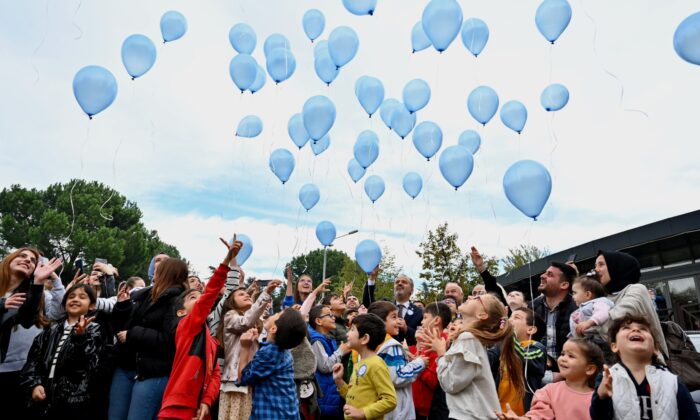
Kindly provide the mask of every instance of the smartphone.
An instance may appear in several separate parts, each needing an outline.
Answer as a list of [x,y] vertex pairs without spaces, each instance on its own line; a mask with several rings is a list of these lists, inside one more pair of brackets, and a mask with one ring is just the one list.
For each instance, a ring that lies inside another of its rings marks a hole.
[[256,281],[260,287],[265,287],[273,280],[271,279],[257,279]]
[[106,260],[108,259],[100,258],[95,258],[95,263],[101,263],[106,265],[108,261]]
[[80,275],[84,274],[84,268],[85,270],[84,261],[81,259],[76,259],[75,261],[75,265]]
[[567,262],[575,262],[577,257],[577,255],[576,253],[572,253],[568,258],[566,261]]
[[39,258],[39,264],[44,265],[49,263],[49,259],[47,257],[41,256]]

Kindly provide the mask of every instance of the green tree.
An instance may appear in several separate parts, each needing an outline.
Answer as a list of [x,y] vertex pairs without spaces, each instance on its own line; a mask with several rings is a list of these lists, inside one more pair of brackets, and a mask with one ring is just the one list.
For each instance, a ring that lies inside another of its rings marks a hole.
[[540,249],[533,245],[521,245],[517,247],[509,249],[509,255],[508,255],[502,259],[502,265],[505,272],[509,272],[534,261],[549,255],[549,251],[546,249]]
[[65,184],[58,183],[49,186],[46,190],[28,189],[15,185],[0,191],[0,254],[5,255],[13,248],[24,246],[35,246],[46,255],[60,257],[64,259],[63,281],[68,281],[73,275],[73,266],[77,258],[83,258],[89,265],[97,258],[104,258],[120,270],[122,277],[137,275],[147,279],[148,264],[153,255],[159,252],[165,252],[174,257],[180,258],[178,249],[161,241],[156,231],[147,229],[141,221],[142,213],[134,202],[129,201],[116,191],[98,182],[89,182],[82,180],[73,180]]
[[[393,300],[394,296],[393,287],[395,279],[402,272],[403,267],[396,265],[395,256],[388,247],[383,247],[382,252],[382,258],[379,264],[379,271],[377,280],[375,284],[375,299],[380,299],[385,298]],[[362,269],[356,261],[352,260],[343,267],[341,274],[341,282],[340,287],[342,288],[343,284],[353,284],[352,293],[359,298],[362,299],[363,288],[368,278],[368,276]]]
[[437,227],[435,231],[430,230],[426,240],[420,243],[416,254],[423,260],[421,273],[419,277],[424,280],[424,284],[421,288],[420,299],[431,302],[441,295],[447,282],[454,282],[459,284],[465,291],[470,289],[475,279],[468,277],[469,259],[468,253],[463,253],[457,244],[458,234],[449,232],[447,221]]
[[[288,264],[291,264],[295,279],[304,274],[308,274],[312,279],[315,287],[322,281],[323,265],[323,259],[324,249],[317,249],[305,254],[294,257]],[[334,290],[339,290],[340,277],[341,271],[347,260],[352,261],[348,255],[342,251],[330,248],[328,248],[326,258],[326,278],[331,278],[331,288]],[[341,283],[340,288],[343,288]]]

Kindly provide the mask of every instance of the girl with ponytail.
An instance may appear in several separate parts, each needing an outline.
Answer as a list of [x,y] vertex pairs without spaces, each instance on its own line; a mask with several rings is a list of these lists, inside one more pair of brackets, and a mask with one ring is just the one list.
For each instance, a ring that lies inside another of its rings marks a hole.
[[512,328],[508,320],[505,306],[494,295],[486,294],[478,296],[471,296],[458,308],[463,320],[461,329],[457,332],[457,336],[448,351],[444,339],[428,331],[424,333],[427,342],[439,356],[437,373],[440,384],[446,395],[446,400],[451,417],[458,420],[467,419],[496,419],[496,413],[501,411],[499,400],[486,349],[487,346],[501,345],[500,367],[501,377],[507,373],[514,394],[522,399],[525,393],[523,372],[521,362],[516,352]]

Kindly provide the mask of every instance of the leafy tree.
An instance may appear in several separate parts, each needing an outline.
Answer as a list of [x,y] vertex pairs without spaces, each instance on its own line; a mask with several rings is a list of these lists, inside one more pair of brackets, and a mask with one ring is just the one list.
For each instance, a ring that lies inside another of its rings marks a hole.
[[546,257],[550,252],[546,249],[540,249],[533,245],[521,245],[517,247],[509,249],[509,255],[508,255],[502,259],[502,264],[505,271],[508,272],[525,265],[533,261]]
[[[315,287],[322,281],[323,267],[323,249],[317,249],[305,254],[294,257],[288,264],[291,264],[295,279],[301,275],[306,274],[312,278]],[[326,258],[326,278],[331,278],[331,288],[339,290],[338,285],[340,282],[340,277],[341,271],[346,261],[352,261],[348,255],[342,251],[330,248],[328,248]],[[340,288],[343,288],[341,283]]]
[[46,190],[28,189],[15,185],[0,191],[0,254],[5,255],[13,248],[24,246],[35,246],[48,256],[63,257],[65,268],[62,274],[64,282],[72,278],[74,262],[81,257],[90,265],[96,258],[104,258],[120,270],[122,277],[138,275],[147,280],[147,270],[150,259],[158,252],[165,252],[174,257],[180,257],[178,249],[161,241],[156,231],[147,229],[141,221],[142,213],[134,202],[129,201],[116,191],[98,182],[89,182],[82,180],[72,180],[65,184],[58,183],[49,186]]
[[419,248],[415,253],[423,260],[422,271],[419,276],[425,282],[421,289],[420,298],[426,301],[434,301],[437,295],[441,295],[447,282],[454,282],[459,284],[463,290],[471,289],[474,279],[467,277],[470,259],[467,253],[463,253],[456,241],[459,236],[455,233],[450,233],[448,229],[448,223],[446,222],[437,227],[435,231],[429,230],[427,239],[419,244]]

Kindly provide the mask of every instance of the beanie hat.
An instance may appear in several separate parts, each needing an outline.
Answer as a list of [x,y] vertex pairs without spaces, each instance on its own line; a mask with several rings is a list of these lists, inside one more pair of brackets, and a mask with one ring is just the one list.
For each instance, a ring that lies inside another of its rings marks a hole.
[[610,281],[605,287],[608,293],[614,293],[618,292],[631,284],[635,284],[639,282],[641,276],[640,265],[636,258],[629,254],[615,251],[607,251],[599,250],[597,255],[603,255],[608,269]]

